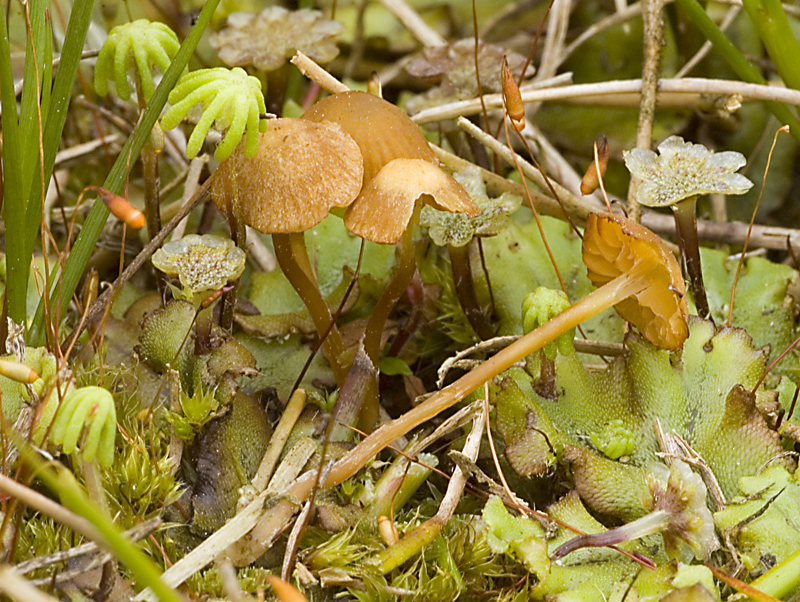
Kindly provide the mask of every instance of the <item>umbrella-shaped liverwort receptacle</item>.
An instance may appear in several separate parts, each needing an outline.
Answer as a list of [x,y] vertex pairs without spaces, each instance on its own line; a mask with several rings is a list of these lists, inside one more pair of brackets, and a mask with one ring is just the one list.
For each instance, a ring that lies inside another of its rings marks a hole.
[[[99,96],[106,96],[110,90],[109,82],[114,80],[117,94],[122,100],[128,100],[131,94],[128,78],[130,74],[135,84],[140,114],[144,111],[155,91],[155,85],[151,71],[152,66],[157,66],[164,74],[179,51],[180,43],[175,32],[163,23],[140,19],[113,28],[100,49],[95,67],[94,82],[95,90]],[[142,151],[142,159],[145,188],[145,208],[149,237],[153,238],[161,228],[159,205],[159,181],[158,154],[163,146],[164,135],[157,121]]]
[[261,117],[267,111],[259,79],[248,75],[242,68],[212,68],[194,71],[183,75],[169,95],[170,107],[163,116],[161,122],[164,129],[174,129],[189,113],[198,104],[202,105],[202,113],[187,143],[186,154],[188,158],[193,158],[200,152],[205,138],[214,123],[220,131],[227,131],[214,154],[216,161],[223,161],[230,156],[244,135],[247,157],[255,156],[258,144],[257,133],[267,131],[267,121]]
[[305,8],[297,10],[288,10],[280,6],[270,6],[259,13],[235,12],[228,15],[225,27],[210,36],[209,42],[224,63],[231,67],[251,68],[250,72],[266,82],[266,104],[270,112],[281,114],[287,90],[290,85],[293,68],[286,61],[300,51],[318,64],[325,66],[339,54],[338,39],[345,29],[343,23],[325,18],[322,12]]
[[738,195],[747,192],[752,186],[752,182],[744,176],[735,172],[747,163],[742,153],[731,151],[714,153],[702,145],[685,142],[680,136],[671,136],[658,145],[659,155],[648,149],[634,149],[625,154],[625,163],[632,175],[639,179],[636,194],[637,203],[650,207],[671,207],[674,213],[678,243],[684,258],[699,317],[711,318],[702,277],[697,230],[696,203],[698,197],[707,194]]
[[237,280],[243,273],[246,261],[246,254],[229,239],[210,234],[204,235],[190,234],[177,241],[173,241],[165,244],[153,254],[152,262],[155,267],[169,276],[178,278],[182,287],[181,291],[173,289],[176,298],[182,298],[192,302],[197,312],[195,348],[196,353],[207,353],[210,349],[210,334],[214,309],[210,306],[202,309],[201,304],[208,293],[222,288],[230,282]]

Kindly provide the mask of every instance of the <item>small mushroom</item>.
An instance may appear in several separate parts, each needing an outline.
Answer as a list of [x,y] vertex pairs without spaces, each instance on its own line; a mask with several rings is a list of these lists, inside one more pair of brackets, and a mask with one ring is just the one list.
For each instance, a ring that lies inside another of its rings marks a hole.
[[411,236],[413,227],[418,223],[421,204],[426,202],[442,210],[467,213],[474,218],[480,211],[464,189],[438,166],[438,160],[419,129],[402,110],[379,97],[363,92],[350,91],[332,95],[316,104],[304,114],[303,118],[317,122],[330,121],[337,123],[350,135],[359,147],[364,158],[364,183],[361,193],[345,213],[345,224],[351,232],[374,242],[389,244],[399,243],[398,268],[392,280],[383,293],[370,317],[365,333],[365,349],[373,362],[377,362],[382,331],[387,318],[409,284],[416,268]]
[[670,136],[658,146],[660,156],[647,149],[634,149],[625,154],[625,163],[632,175],[640,180],[636,192],[637,202],[648,207],[671,207],[674,213],[678,242],[685,260],[686,267],[699,317],[710,319],[710,312],[702,278],[697,232],[696,203],[698,196],[708,194],[722,194],[726,195],[743,194],[752,187],[752,182],[742,175],[735,172],[747,163],[742,153],[730,151],[714,153],[702,145],[685,142],[680,136]]
[[429,204],[442,211],[463,212],[474,218],[480,211],[466,192],[456,181],[437,166],[421,159],[395,159],[387,164],[364,188],[359,196],[347,210],[344,220],[345,225],[352,233],[374,242],[389,244],[398,243],[399,256],[397,271],[376,305],[367,324],[364,343],[367,352],[373,361],[377,363],[381,337],[385,323],[394,306],[410,284],[416,267],[412,236],[413,226],[418,223],[422,204]]
[[336,327],[329,329],[333,317],[318,288],[308,257],[303,233],[326,217],[331,207],[347,207],[361,191],[363,162],[360,150],[350,136],[335,123],[315,123],[305,120],[283,118],[272,121],[269,130],[259,136],[259,146],[255,157],[247,158],[242,145],[216,170],[212,193],[216,204],[229,215],[265,234],[272,234],[276,256],[283,272],[308,308],[319,336],[324,338],[324,349],[339,384],[343,383],[347,370],[342,339]]
[[[370,314],[364,334],[364,350],[375,368],[378,363],[384,326],[395,305],[405,292],[417,270],[412,234],[418,222],[422,204],[428,203],[442,210],[465,212],[473,218],[480,211],[467,193],[455,180],[441,169],[432,150],[419,129],[401,109],[370,93],[352,91],[335,94],[319,102],[306,112],[303,118],[314,122],[336,122],[351,136],[360,149],[364,160],[363,187],[358,197],[346,210],[344,224],[352,232],[372,242],[398,245],[397,270]],[[363,416],[377,418],[378,400],[377,386],[363,385],[362,425],[369,427],[375,421]]]
[[391,161],[366,185],[359,196],[346,211],[344,221],[346,228],[357,235],[377,243],[394,244],[401,239],[411,221],[418,200],[439,210],[455,213],[465,213],[474,218],[479,214],[479,209],[458,182],[436,165],[421,159],[398,158]]
[[658,276],[662,286],[650,286],[616,303],[615,308],[621,317],[635,325],[646,338],[659,348],[678,349],[688,335],[687,315],[688,311],[685,296],[685,285],[679,265],[660,239],[648,229],[629,220],[613,214],[594,214],[589,216],[583,243],[583,261],[587,268],[589,280],[597,287],[601,287],[633,272],[636,267],[648,259],[656,261],[658,274],[653,274],[654,281]]
[[350,91],[332,95],[315,104],[303,115],[303,119],[318,122],[326,121],[339,124],[353,139],[360,149],[364,159],[363,185],[365,185],[376,176],[381,169],[391,161],[398,158],[420,159],[438,166],[438,160],[416,124],[400,109],[383,99],[368,93],[356,91]]
[[257,154],[252,158],[246,158],[242,145],[217,168],[212,192],[214,200],[221,210],[227,211],[229,202],[248,225],[263,233],[289,233],[302,232],[314,226],[327,216],[331,207],[348,207],[360,192],[363,171],[361,153],[352,139],[338,125],[330,123],[317,124],[298,119],[283,118],[270,121],[269,130],[259,135]]

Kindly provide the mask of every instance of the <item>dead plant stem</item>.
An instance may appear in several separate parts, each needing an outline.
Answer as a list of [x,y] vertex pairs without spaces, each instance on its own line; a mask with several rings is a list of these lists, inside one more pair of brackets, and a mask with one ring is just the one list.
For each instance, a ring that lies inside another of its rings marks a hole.
[[[650,149],[652,141],[653,125],[656,107],[658,84],[658,74],[663,36],[662,14],[663,0],[642,0],[643,34],[643,61],[641,97],[639,111],[636,144],[637,148]],[[636,222],[640,222],[641,208],[636,199],[637,179],[632,177],[629,184],[627,203],[629,217]]]
[[67,509],[60,504],[0,473],[0,490],[4,491],[24,504],[52,518],[58,522],[83,535],[93,541],[103,541],[102,536],[90,522]]
[[442,46],[447,44],[446,40],[437,32],[425,23],[416,11],[403,0],[379,0],[382,5],[396,16],[416,39],[426,47],[433,47]]
[[[741,103],[756,101],[775,101],[800,106],[800,92],[777,85],[750,84],[733,80],[699,78],[659,79],[657,99],[659,106],[709,105],[709,96],[720,96],[741,95]],[[560,85],[564,79],[557,79],[559,87],[535,88],[523,85],[520,89],[523,102],[560,101],[599,105],[628,106],[638,106],[642,85],[641,79],[611,81],[585,84]],[[422,124],[478,114],[481,109],[479,98],[449,103],[421,111],[411,118],[417,123]],[[502,109],[502,94],[491,94],[483,96],[488,110]]]

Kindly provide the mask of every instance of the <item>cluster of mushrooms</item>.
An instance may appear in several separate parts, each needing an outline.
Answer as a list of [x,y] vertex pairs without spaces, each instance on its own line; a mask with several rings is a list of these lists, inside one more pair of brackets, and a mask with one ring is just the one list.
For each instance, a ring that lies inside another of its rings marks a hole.
[[[347,91],[334,94],[312,106],[301,119],[282,118],[271,122],[267,132],[260,134],[258,154],[246,159],[243,144],[217,168],[213,190],[214,201],[230,218],[236,236],[243,237],[245,224],[272,237],[278,263],[310,312],[338,385],[345,390],[356,389],[361,398],[353,403],[374,417],[365,423],[374,427],[378,404],[377,369],[384,323],[412,280],[416,265],[412,236],[423,203],[438,209],[477,217],[479,209],[462,187],[439,167],[437,159],[416,125],[399,108],[368,92]],[[600,288],[546,324],[542,325],[415,409],[420,419],[407,415],[401,418],[406,430],[447,408],[522,358],[593,315],[612,306],[659,348],[678,349],[688,334],[685,286],[678,263],[668,248],[649,230],[623,217],[611,214],[593,214],[588,217],[582,253],[592,282]],[[359,352],[371,365],[365,383],[344,385],[356,362],[346,349],[330,310],[318,288],[302,233],[320,222],[332,208],[345,208],[344,224],[353,234],[377,243],[398,245],[398,268],[367,322]]]
[[465,190],[443,170],[420,130],[399,108],[370,93],[353,91],[335,94],[314,105],[301,119],[283,118],[271,121],[267,132],[260,135],[258,154],[248,160],[242,146],[217,169],[213,193],[216,204],[238,225],[237,233],[242,236],[242,223],[271,236],[279,265],[308,308],[339,387],[344,387],[352,363],[328,307],[318,288],[305,245],[303,232],[318,224],[333,207],[346,208],[344,223],[350,232],[368,241],[398,245],[398,269],[370,315],[363,337],[363,354],[373,366],[365,372],[368,402],[362,405],[374,414],[368,425],[377,417],[377,365],[383,329],[390,313],[411,282],[416,266],[412,237],[423,203],[441,210],[477,216],[480,211]]

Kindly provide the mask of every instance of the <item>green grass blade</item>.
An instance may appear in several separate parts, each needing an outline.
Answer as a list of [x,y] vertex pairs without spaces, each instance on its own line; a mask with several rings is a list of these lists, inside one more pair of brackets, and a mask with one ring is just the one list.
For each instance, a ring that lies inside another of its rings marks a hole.
[[6,224],[13,224],[14,228],[7,228],[7,235],[12,239],[10,249],[7,245],[9,315],[18,323],[25,323],[27,303],[26,294],[31,260],[35,241],[25,235],[28,230],[38,231],[41,216],[25,209],[32,189],[43,189],[49,179],[49,174],[42,174],[40,167],[40,134],[45,112],[50,100],[50,79],[52,72],[52,35],[47,10],[49,3],[45,0],[36,0],[28,4],[30,27],[27,37],[24,75],[19,124],[14,134],[16,147],[13,154],[6,154],[5,167],[13,162],[15,169],[15,183],[9,199],[12,205],[11,213],[6,213]]
[[[192,28],[151,99],[136,129],[122,149],[103,186],[116,194],[121,190],[127,176],[129,165],[133,164],[140,153],[167,99],[169,93],[175,85],[192,55],[220,0],[211,0],[205,4]],[[71,298],[75,291],[108,216],[109,212],[104,203],[98,201],[94,205],[84,224],[67,260],[61,279],[60,286],[54,286],[50,300],[51,307],[56,307],[61,299],[67,300]],[[44,321],[44,301],[42,300],[37,308],[29,338],[30,345],[43,345],[45,340]]]
[[[676,0],[686,10],[691,19],[742,80],[746,82],[764,85],[768,83],[715,24],[696,0]],[[800,142],[800,122],[795,115],[784,103],[765,101],[765,105],[768,109],[782,124],[790,126],[791,135]]]
[[[5,18],[5,11],[0,11],[0,103],[2,103],[2,116],[0,116],[0,123],[2,123],[3,139],[3,146],[10,157],[17,156],[18,125],[16,105],[16,98],[14,92],[14,83],[7,26]],[[4,174],[7,179],[10,172],[18,171],[17,163],[4,164]]]
[[[28,4],[29,8],[31,29],[27,35],[24,77],[20,109],[20,140],[25,142],[19,148],[20,153],[17,158],[20,162],[21,177],[23,185],[23,194],[27,199],[33,186],[41,187],[40,174],[38,168],[40,129],[45,116],[41,114],[40,99],[44,69],[44,60],[45,38],[51,34],[45,15],[45,9],[49,3],[44,0],[34,0]],[[40,216],[36,216],[37,227]]]
[[[17,114],[17,109],[6,19],[4,10],[0,10],[0,99],[2,105],[4,198],[3,211],[5,223],[17,225],[23,223],[25,218],[25,198],[22,185],[20,165],[17,160],[21,143]],[[24,248],[24,233],[22,228],[6,227],[7,284],[6,289],[10,317],[19,323],[25,319],[25,303],[30,255],[25,259]]]
[[[42,63],[42,68],[43,74],[42,81],[48,84],[42,86],[40,106],[43,123],[46,120],[52,96],[53,57],[53,35],[46,35],[44,38],[44,45]],[[48,32],[52,32],[52,23],[48,14],[46,27]]]
[[800,90],[800,48],[789,23],[787,16],[779,0],[744,0],[743,5],[780,76],[788,87]]
[[[95,0],[87,0],[74,3],[61,52],[59,66],[53,85],[45,122],[43,141],[45,185],[49,184],[65,121],[80,60],[95,4]],[[41,187],[33,187],[27,206],[26,229],[25,233],[26,243],[32,249],[39,231],[39,217],[41,212],[42,192]]]

